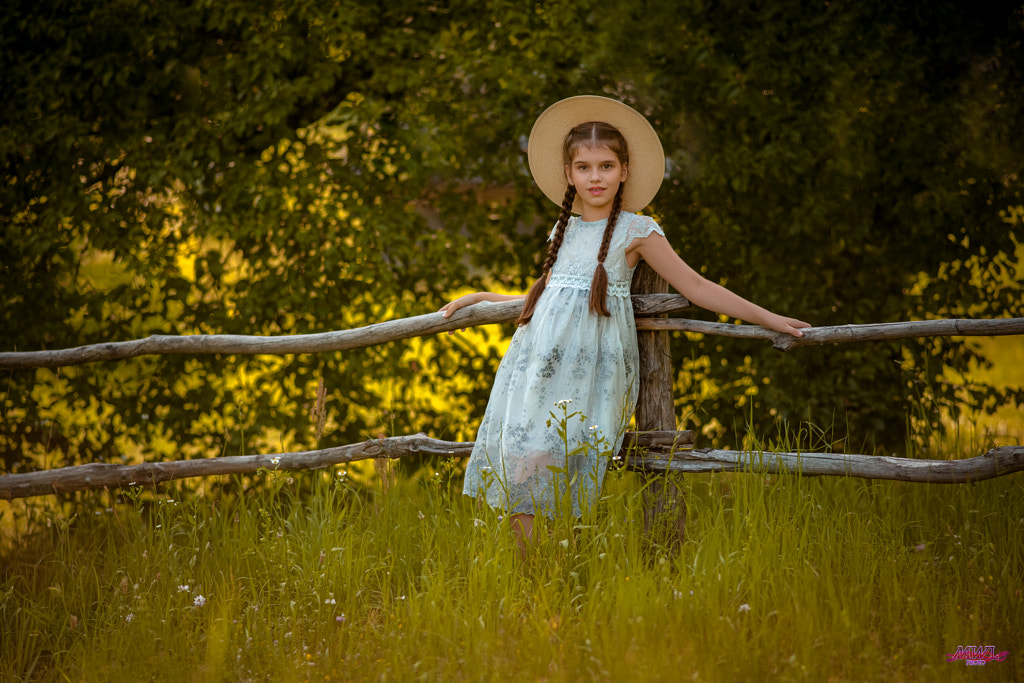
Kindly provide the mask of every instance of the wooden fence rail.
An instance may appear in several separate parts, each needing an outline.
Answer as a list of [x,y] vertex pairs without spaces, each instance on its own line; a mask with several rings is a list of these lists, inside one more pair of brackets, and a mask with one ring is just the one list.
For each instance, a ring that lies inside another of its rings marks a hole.
[[[735,325],[662,317],[690,307],[682,295],[664,293],[668,286],[642,263],[634,278],[632,298],[641,357],[640,396],[635,418],[640,432],[628,433],[622,455],[631,469],[648,472],[758,471],[768,473],[797,472],[807,475],[829,475],[940,483],[960,483],[982,480],[1024,470],[1024,446],[997,447],[980,456],[959,460],[925,460],[859,455],[693,449],[693,432],[676,431],[672,397],[671,362],[665,336],[669,330],[766,340],[782,351],[801,346],[927,336],[1024,335],[1024,318],[985,320],[953,319],[809,328],[800,339],[751,325]],[[447,319],[436,313],[377,323],[355,329],[311,334],[270,337],[238,335],[156,335],[140,340],[96,344],[59,350],[0,353],[0,369],[55,367],[124,359],[153,354],[292,354],[342,351],[485,324],[511,323],[519,316],[522,300],[468,306]],[[424,454],[458,457],[469,455],[474,443],[440,441],[418,434],[306,452],[237,456],[132,465],[92,464],[0,476],[0,500],[90,489],[150,485],[170,480],[200,476],[253,473],[259,471],[316,469],[364,459]],[[654,486],[661,497],[674,488]],[[685,504],[678,511],[685,517]]]
[[[353,329],[300,335],[262,336],[215,334],[211,335],[155,335],[139,340],[103,343],[59,350],[0,353],[0,369],[68,366],[103,361],[122,360],[144,355],[165,354],[204,354],[275,355],[330,352],[356,349],[414,337],[488,324],[515,322],[523,306],[522,299],[500,302],[485,302],[461,309],[448,319],[437,312],[377,323]],[[689,303],[682,295],[656,294],[633,297],[634,314],[638,317],[678,312],[689,308]]]
[[990,319],[940,319],[921,321],[814,327],[805,329],[803,338],[771,331],[754,325],[739,325],[716,323],[680,318],[652,318],[637,322],[637,328],[645,330],[684,331],[738,338],[771,340],[774,348],[783,351],[802,346],[889,340],[919,337],[954,336],[999,336],[1024,334],[1024,318]]
[[[266,336],[217,334],[211,335],[153,335],[144,339],[96,344],[57,350],[0,353],[0,369],[50,368],[162,354],[200,354],[277,355],[342,351],[485,324],[510,323],[517,318],[522,306],[522,300],[486,302],[462,309],[447,320],[436,313],[377,323],[353,329],[300,335]],[[971,320],[954,319],[817,327],[805,330],[804,337],[798,338],[768,330],[755,325],[738,325],[706,322],[682,318],[662,318],[652,317],[686,309],[690,305],[682,295],[664,294],[633,295],[637,329],[643,331],[686,331],[712,335],[769,340],[775,348],[784,351],[800,346],[871,341],[927,336],[987,336],[1024,334],[1024,318]]]
[[[977,457],[955,460],[924,460],[854,454],[743,451],[692,448],[693,432],[665,432],[644,433],[628,432],[620,455],[628,468],[644,472],[657,471],[696,473],[719,472],[758,472],[768,474],[796,473],[805,476],[825,475],[933,483],[968,483],[1024,471],[1024,446],[1011,446],[995,448]],[[6,500],[92,489],[149,486],[172,480],[202,476],[248,474],[260,471],[293,471],[325,468],[367,459],[428,455],[465,458],[472,450],[474,442],[448,442],[417,434],[305,452],[218,457],[205,459],[125,465],[95,463],[49,470],[0,476],[0,498]]]
[[[368,459],[401,457],[415,455],[431,455],[447,457],[467,457],[474,447],[474,442],[454,442],[437,440],[418,433],[414,435],[371,440],[355,444],[312,451],[265,455],[228,456],[193,460],[122,465],[94,463],[51,470],[0,476],[0,500],[108,487],[116,488],[138,485],[149,485],[176,479],[225,474],[249,474],[262,470],[297,470],[316,469]],[[693,431],[640,433],[628,432],[624,441],[623,456],[642,451],[664,458],[675,450],[693,445]]]

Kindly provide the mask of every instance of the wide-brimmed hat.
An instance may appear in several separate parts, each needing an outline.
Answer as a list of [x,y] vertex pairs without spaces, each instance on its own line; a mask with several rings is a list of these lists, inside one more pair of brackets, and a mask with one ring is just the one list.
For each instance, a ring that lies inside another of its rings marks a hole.
[[[548,198],[558,205],[562,204],[568,185],[562,155],[562,147],[569,130],[583,123],[597,121],[612,125],[624,136],[629,148],[628,176],[623,193],[622,210],[633,212],[643,209],[651,202],[659,189],[665,174],[665,160],[663,148],[657,134],[645,117],[627,105],[613,99],[597,96],[575,96],[560,101],[550,106],[539,116],[532,129],[528,145],[528,157],[530,169],[536,183]],[[582,213],[582,202],[577,196],[573,208],[574,213]]]

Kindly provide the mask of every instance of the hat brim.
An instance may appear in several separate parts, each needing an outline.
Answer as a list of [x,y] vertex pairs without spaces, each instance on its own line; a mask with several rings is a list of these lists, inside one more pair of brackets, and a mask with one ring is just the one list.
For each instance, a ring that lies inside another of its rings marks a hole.
[[[665,160],[663,148],[657,134],[645,117],[627,105],[613,99],[597,96],[575,96],[560,101],[550,106],[539,116],[532,129],[528,145],[528,161],[534,180],[547,197],[557,205],[561,205],[568,185],[562,157],[562,146],[569,131],[580,124],[592,121],[600,121],[614,126],[625,137],[629,150],[628,176],[623,190],[622,209],[635,213],[647,206],[657,194],[665,174]],[[572,211],[578,214],[582,212],[582,202],[577,196]]]

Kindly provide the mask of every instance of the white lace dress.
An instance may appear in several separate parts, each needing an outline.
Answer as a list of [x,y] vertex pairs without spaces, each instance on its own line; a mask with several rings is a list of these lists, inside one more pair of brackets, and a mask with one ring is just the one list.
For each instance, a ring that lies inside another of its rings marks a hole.
[[595,503],[610,457],[619,452],[638,394],[638,357],[636,332],[630,297],[632,270],[626,263],[625,249],[634,240],[662,230],[652,219],[622,211],[617,221],[605,264],[609,282],[606,302],[611,317],[597,316],[588,309],[589,292],[606,221],[587,222],[571,217],[551,277],[535,308],[531,322],[517,330],[497,372],[488,403],[466,471],[464,494],[483,497],[490,506],[514,513],[553,515],[556,510],[570,510],[579,517],[580,506]]

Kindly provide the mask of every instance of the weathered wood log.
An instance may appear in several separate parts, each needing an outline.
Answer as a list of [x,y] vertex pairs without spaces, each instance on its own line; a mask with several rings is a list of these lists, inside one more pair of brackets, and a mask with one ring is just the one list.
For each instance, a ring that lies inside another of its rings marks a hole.
[[[997,447],[977,457],[955,460],[930,460],[851,454],[733,451],[687,448],[693,444],[693,432],[628,432],[621,452],[628,469],[636,471],[671,471],[696,473],[745,471],[772,474],[800,474],[804,476],[842,476],[872,479],[951,484],[976,482],[1024,471],[1024,445]],[[0,499],[6,500],[82,490],[151,485],[177,479],[205,476],[255,473],[260,470],[292,471],[322,468],[370,458],[395,458],[418,454],[466,457],[472,451],[473,442],[452,442],[436,440],[419,434],[371,441],[322,450],[271,455],[251,455],[133,465],[93,464],[0,476]]]
[[[691,307],[690,303],[686,298],[679,294],[664,292],[638,292],[634,291],[631,296],[631,300],[635,318],[645,318],[653,316],[661,316],[681,312]],[[668,290],[667,285],[664,289]]]
[[[663,430],[674,431],[676,426],[673,395],[673,369],[671,360],[670,337],[666,332],[644,330],[637,333],[639,357],[639,392],[635,417],[638,430],[643,431]],[[641,295],[663,294],[668,291],[668,283],[656,272],[642,261],[634,273],[631,289],[634,294]]]
[[[342,351],[479,325],[514,322],[521,308],[521,300],[494,303],[486,302],[462,309],[448,320],[435,313],[379,323],[349,330],[272,337],[241,335],[153,335],[144,339],[96,344],[48,351],[0,352],[0,370],[66,366],[160,354],[201,354],[278,355]],[[1024,318],[996,319],[951,319],[808,328],[801,339],[752,325],[734,325],[678,318],[647,317],[686,310],[690,304],[679,294],[649,294],[633,296],[637,331],[687,331],[705,334],[772,341],[775,348],[785,351],[800,346],[932,336],[995,336],[1024,334]]]
[[943,484],[958,484],[975,482],[1024,471],[1024,446],[1015,445],[994,448],[981,455],[972,458],[952,460],[931,460],[850,454],[738,451],[699,449],[677,451],[668,456],[652,451],[648,456],[633,459],[630,468],[665,470],[694,473],[751,471],[769,474],[799,473],[803,476],[846,476],[860,478]]
[[804,336],[799,338],[765,329],[759,326],[716,323],[679,318],[647,318],[637,321],[637,330],[685,331],[713,335],[739,338],[771,340],[775,349],[787,351],[795,347],[836,343],[863,342],[918,337],[949,336],[999,336],[1024,334],[1024,318],[990,319],[948,319],[870,324],[816,327],[805,329]]
[[[421,434],[395,437],[312,451],[265,455],[230,456],[180,461],[144,463],[135,465],[95,463],[41,471],[0,476],[0,499],[10,499],[94,489],[146,486],[177,479],[216,475],[253,473],[262,469],[287,471],[317,469],[366,459],[393,458],[422,454],[456,457],[467,457],[473,449],[473,442],[452,442],[433,439]],[[627,432],[622,454],[628,462],[631,452],[642,452],[667,457],[670,453],[693,444],[693,432],[663,432],[643,433]]]
[[[479,325],[514,322],[521,311],[522,299],[502,302],[485,302],[461,309],[450,318],[443,318],[439,312],[373,324],[348,330],[271,337],[242,335],[155,335],[139,340],[96,344],[59,350],[0,353],[0,369],[7,369],[68,366],[102,361],[119,360],[154,354],[264,354],[277,355],[328,352],[355,349],[418,336],[423,336]],[[690,303],[680,294],[633,297],[634,313],[639,316],[678,312],[687,308]]]
[[[674,382],[669,333],[662,331],[638,330],[637,335],[639,358],[639,393],[635,416],[637,428],[641,431],[665,430],[670,432],[676,429],[673,388]],[[679,475],[666,472],[658,473],[645,469],[645,481],[643,510],[645,535],[657,543],[663,543],[674,549],[681,547],[685,533],[686,507]],[[638,295],[663,294],[669,291],[669,284],[646,263],[641,262],[635,271],[631,285],[632,293]]]

